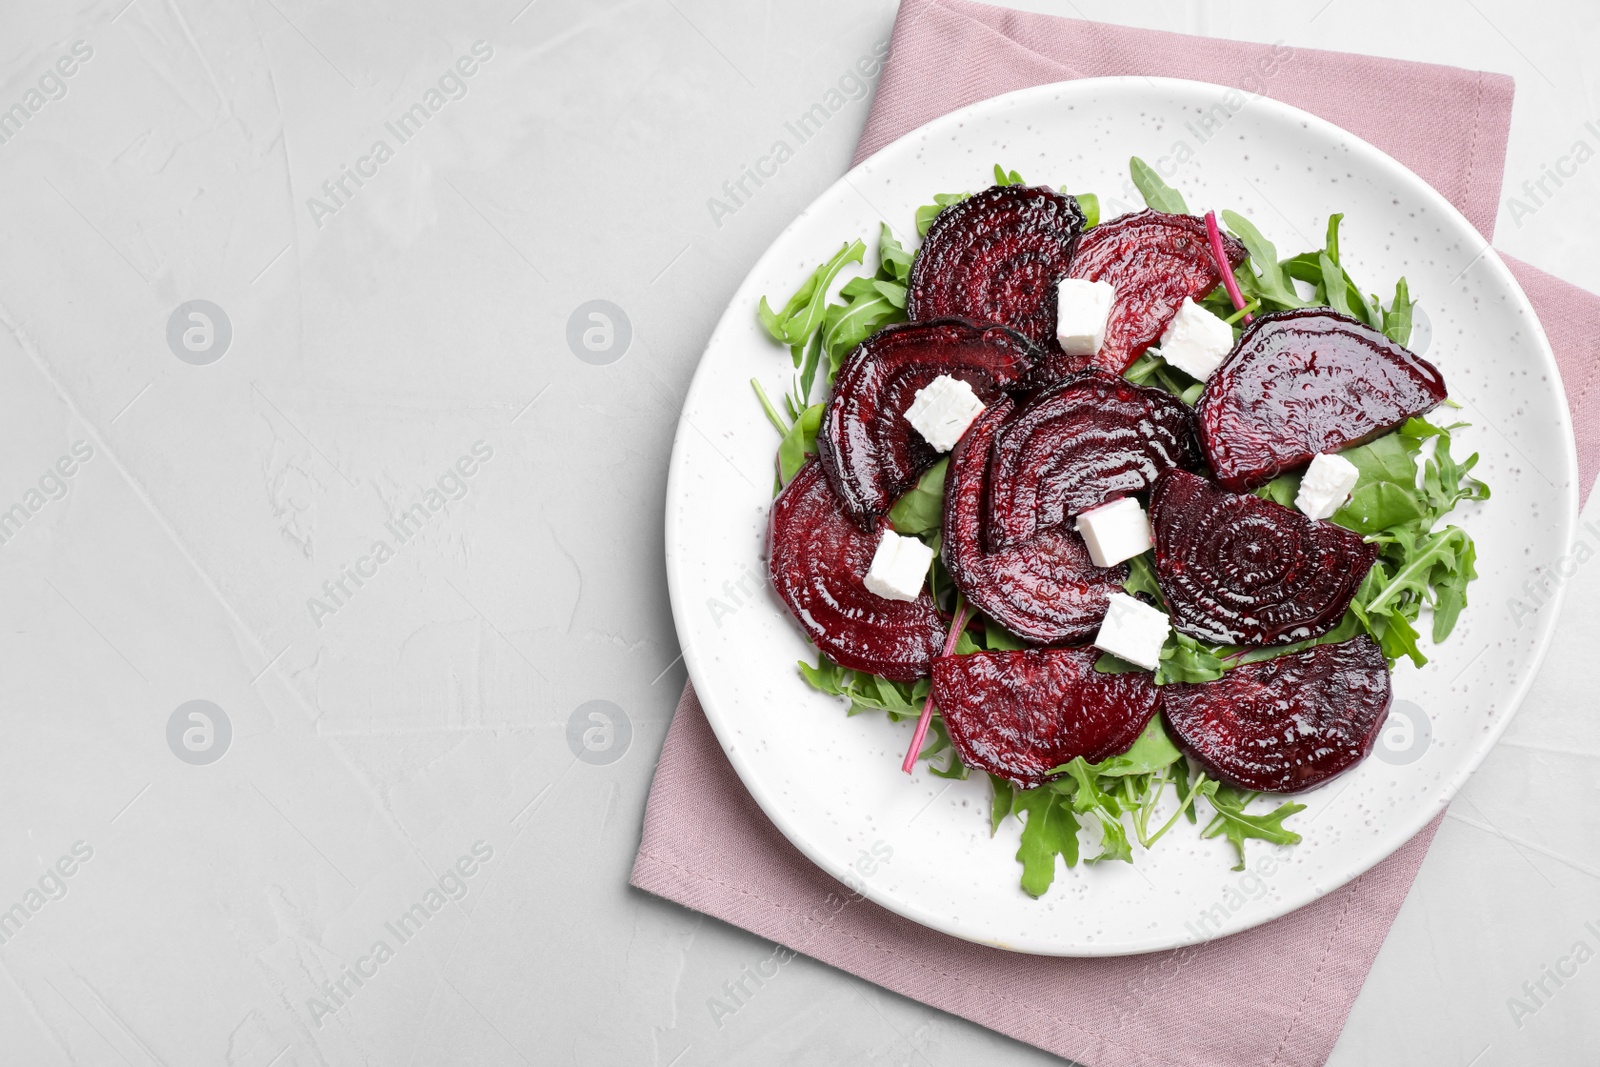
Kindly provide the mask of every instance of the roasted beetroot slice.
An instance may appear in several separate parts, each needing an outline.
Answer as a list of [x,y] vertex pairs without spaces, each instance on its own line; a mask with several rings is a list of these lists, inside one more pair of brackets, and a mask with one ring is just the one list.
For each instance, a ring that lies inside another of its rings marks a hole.
[[1264,484],[1283,472],[1308,463],[1317,453],[1331,452],[1369,441],[1434,408],[1447,396],[1442,376],[1434,366],[1361,322],[1319,307],[1265,315],[1247,327],[1237,347],[1209,380],[1196,408],[1197,433],[1219,483],[1238,492]]
[[997,431],[990,464],[987,504],[987,545],[993,550],[1020,544],[1039,531],[1058,526],[1072,517],[1119,497],[1146,490],[1164,469],[1197,467],[1199,458],[1190,409],[1172,394],[1099,373],[1089,373],[1069,378],[1032,396]]
[[889,326],[870,337],[847,356],[837,376],[817,440],[819,458],[830,484],[847,514],[865,531],[941,457],[911,426],[904,416],[919,390],[941,374],[966,381],[984,404],[991,405],[1034,369],[1040,357],[1037,349],[1020,335],[1004,327],[978,325],[958,318]]
[[1086,221],[1078,202],[1047,187],[994,186],[942,210],[935,219],[913,264],[907,295],[907,315],[913,321],[952,316],[1007,325],[1042,347],[1054,347],[1057,282],[1065,276]]
[[1110,594],[1121,591],[1127,567],[1100,568],[1094,565],[1080,536],[1066,525],[1044,531],[1010,548],[994,552],[984,551],[982,533],[988,462],[995,433],[1013,409],[1010,399],[1002,400],[979,417],[953,452],[946,477],[942,556],[947,570],[970,603],[1021,638],[1037,644],[1071,644],[1092,639],[1105,615]]
[[1376,556],[1377,546],[1365,543],[1359,534],[1331,523],[1315,521],[1290,508],[1250,495],[1232,495],[1193,473],[1170,470],[1159,477],[1152,492],[1150,515],[1153,529],[1155,572],[1176,630],[1200,640],[1219,644],[1282,645],[1321,636],[1339,623]]
[[[1058,352],[1052,355],[1064,363],[1048,366],[1045,373],[1056,376],[1091,364],[1118,375],[1157,341],[1186,298],[1198,299],[1221,284],[1203,218],[1150,211],[1122,215],[1085,232],[1068,272],[1068,277],[1109,282],[1116,291],[1103,346],[1095,357],[1066,357]],[[1227,235],[1222,236],[1231,266],[1237,268],[1247,256],[1244,246]]]
[[932,696],[961,761],[1029,789],[1053,777],[1047,772],[1080,756],[1093,763],[1128,750],[1158,709],[1160,693],[1147,672],[1103,674],[1093,670],[1099,651],[1089,648],[982,652],[938,658],[933,665]]
[[925,591],[916,601],[904,602],[881,598],[866,589],[863,581],[872,561],[882,530],[862,531],[845,514],[815,459],[803,466],[774,502],[769,519],[769,571],[772,585],[815,645],[838,665],[904,682],[928,675],[930,662],[941,650],[946,633],[931,598]]
[[1390,672],[1380,648],[1364,634],[1344,642],[1320,645],[1297,653],[1232,669],[1219,680],[1197,684],[1172,684],[1161,689],[1165,717],[1174,736],[1202,762],[1213,776],[1242,789],[1279,793],[1299,792],[1317,786],[1361,761],[1369,753],[1385,721],[1391,700]]

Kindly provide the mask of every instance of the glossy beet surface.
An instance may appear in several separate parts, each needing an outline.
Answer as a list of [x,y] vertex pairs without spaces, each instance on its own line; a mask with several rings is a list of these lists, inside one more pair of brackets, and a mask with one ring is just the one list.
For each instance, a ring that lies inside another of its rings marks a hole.
[[927,675],[930,663],[942,648],[946,632],[927,590],[912,603],[884,599],[868,591],[863,584],[879,540],[881,523],[865,533],[845,515],[816,460],[809,460],[774,501],[769,520],[769,572],[772,585],[815,645],[837,664],[904,682]]
[[1127,567],[1098,568],[1093,564],[1081,536],[1065,525],[1041,533],[1008,549],[990,553],[983,547],[982,534],[988,458],[995,433],[1011,412],[1011,401],[1002,400],[977,420],[952,454],[946,478],[942,556],[947,570],[970,603],[1020,637],[1038,644],[1076,643],[1091,640],[1105,615],[1109,594],[1120,591],[1127,574]]
[[945,208],[936,217],[913,264],[907,298],[907,316],[913,321],[952,316],[1007,325],[1043,347],[1054,347],[1056,320],[1056,284],[1066,273],[1086,220],[1076,201],[1047,187],[994,186]]
[[1386,718],[1392,695],[1387,662],[1375,642],[1363,635],[1348,641],[1323,645],[1272,660],[1237,667],[1212,683],[1167,685],[1161,689],[1166,719],[1174,737],[1199,758],[1213,776],[1243,789],[1281,793],[1302,791],[1320,784],[1359,762],[1368,754]]
[[1146,490],[1166,468],[1195,468],[1199,457],[1189,408],[1170,393],[1099,373],[1088,373],[1067,379],[1031,397],[1000,427],[993,448],[989,474],[987,544],[994,549],[1020,544],[1038,531],[1058,526],[1077,515],[1122,496]]
[[904,418],[918,390],[942,374],[966,381],[984,404],[991,405],[1037,366],[1039,351],[1019,334],[999,326],[980,326],[957,318],[889,326],[867,339],[847,356],[836,379],[817,440],[819,458],[830,483],[845,510],[863,530],[869,528],[941,457]]
[[1331,523],[1310,520],[1299,512],[1254,496],[1230,494],[1197,475],[1170,470],[1156,481],[1151,500],[1155,571],[1175,629],[1199,640],[1222,644],[1263,645],[1288,644],[1322,635],[1337,625],[1375,558],[1377,546],[1364,543],[1360,535]]
[[[1121,216],[1096,226],[1084,235],[1067,275],[1071,277],[1109,282],[1117,290],[1103,346],[1095,357],[1073,357],[1065,367],[1050,367],[1052,373],[1080,369],[1091,364],[1118,375],[1158,340],[1186,298],[1199,299],[1221,284],[1203,219],[1148,210]],[[1224,234],[1224,245],[1233,268],[1243,263],[1247,252],[1240,243]]]
[[1100,674],[1093,669],[1100,652],[1090,649],[991,651],[936,659],[933,668],[933,696],[958,755],[969,766],[987,771],[1027,788],[1049,779],[1050,770],[1079,756],[1093,763],[1128,750],[1158,709],[1159,693],[1148,673]]
[[1257,319],[1243,334],[1235,350],[1209,380],[1195,410],[1203,450],[1220,484],[1237,492],[1259,486],[1283,472],[1303,465],[1318,453],[1334,451],[1368,441],[1437,406],[1447,395],[1442,377],[1434,366],[1366,325],[1324,308],[1280,312]]

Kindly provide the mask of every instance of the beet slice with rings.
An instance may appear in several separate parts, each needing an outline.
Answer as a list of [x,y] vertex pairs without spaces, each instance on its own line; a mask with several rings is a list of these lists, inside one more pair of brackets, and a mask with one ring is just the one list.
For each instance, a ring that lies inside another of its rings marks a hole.
[[992,441],[1012,410],[1012,402],[1005,398],[979,417],[953,452],[946,476],[942,558],[958,588],[974,606],[1024,640],[1039,644],[1078,643],[1092,639],[1105,615],[1110,594],[1121,591],[1128,572],[1126,565],[1104,568],[1095,566],[1080,535],[1066,525],[1042,532],[1012,547],[995,552],[984,551],[982,533],[987,476]]
[[1154,570],[1176,630],[1196,639],[1219,644],[1282,645],[1317,637],[1335,628],[1376,557],[1377,548],[1352,531],[1330,523],[1311,520],[1299,512],[1256,496],[1231,494],[1195,474],[1176,470],[1163,473],[1153,487],[1150,512],[1154,539]]
[[[1118,375],[1156,342],[1187,298],[1199,299],[1223,282],[1211,250],[1204,219],[1147,210],[1114,218],[1089,230],[1082,239],[1066,276],[1111,283],[1116,291],[1102,348],[1094,357],[1065,357],[1066,365],[1046,368],[1055,374],[1092,365]],[[1244,246],[1230,236],[1222,235],[1231,268],[1237,268],[1247,256]]]
[[844,513],[815,458],[806,462],[774,502],[768,527],[769,571],[772,586],[815,645],[839,666],[872,673],[901,682],[926,676],[945,639],[945,628],[927,590],[912,602],[882,599],[863,585],[880,538],[882,523],[865,533]]
[[982,403],[991,405],[1035,369],[1040,357],[1037,347],[1008,328],[953,319],[891,325],[871,336],[847,356],[836,379],[817,439],[819,460],[844,510],[863,529],[869,529],[941,456],[907,421],[904,415],[920,389],[945,374],[967,382]]
[[1392,697],[1389,667],[1377,644],[1363,634],[1348,641],[1315,646],[1304,651],[1231,669],[1218,680],[1204,683],[1167,685],[1162,691],[1165,719],[1174,737],[1197,757],[1212,776],[1242,789],[1279,793],[1299,792],[1321,784],[1366,758],[1385,722]]
[[933,665],[932,695],[961,761],[1029,789],[1055,777],[1049,771],[1080,756],[1093,763],[1127,751],[1157,712],[1161,695],[1148,672],[1102,674],[1093,669],[1100,652],[1094,648],[991,651],[939,658]]
[[1275,313],[1257,319],[1246,329],[1234,351],[1211,377],[1195,408],[1200,442],[1220,484],[1239,492],[1264,484],[1283,472],[1307,464],[1317,453],[1332,452],[1368,441],[1400,426],[1408,418],[1429,412],[1447,397],[1441,373],[1431,364],[1362,322],[1319,307]]
[[1170,393],[1099,373],[1088,373],[1066,379],[1034,395],[997,431],[989,471],[987,542],[991,550],[1009,547],[1118,497],[1145,491],[1166,468],[1194,468],[1200,463],[1190,408]]
[[1065,276],[1087,220],[1076,200],[1044,186],[993,186],[943,209],[935,218],[913,264],[907,295],[907,316],[914,321],[953,316],[1008,325],[1043,348],[1055,347],[1057,282]]

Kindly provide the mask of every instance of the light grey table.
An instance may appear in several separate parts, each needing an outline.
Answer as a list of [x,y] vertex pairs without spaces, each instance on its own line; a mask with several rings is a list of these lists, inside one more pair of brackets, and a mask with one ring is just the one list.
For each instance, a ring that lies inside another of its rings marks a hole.
[[[346,4],[113,0],[108,4],[11,4],[0,18],[0,462],[0,646],[7,731],[0,764],[0,1060],[7,1065],[633,1064],[1045,1063],[1046,1055],[799,957],[735,1014],[714,1019],[709,1002],[773,946],[625,887],[654,761],[684,677],[667,605],[661,550],[664,477],[677,410],[707,335],[746,268],[790,218],[844,169],[869,105],[853,99],[731,214],[707,205],[890,29],[890,2],[681,0]],[[1600,950],[1599,733],[1592,679],[1600,565],[1571,578],[1569,607],[1545,672],[1510,731],[1453,808],[1335,1051],[1338,1064],[1594,1063],[1600,1046],[1600,962],[1570,958],[1575,942]],[[1598,14],[1589,4],[1064,1],[1036,6],[1082,17],[1509,71],[1519,83],[1507,193],[1584,140],[1592,146]],[[1591,165],[1531,215],[1501,210],[1499,247],[1599,291],[1600,165]],[[612,302],[617,333],[569,346],[569,322],[593,299]],[[577,759],[569,732],[598,709],[614,724],[603,758]],[[1514,1019],[1507,1002],[1544,978],[1537,1010]]]

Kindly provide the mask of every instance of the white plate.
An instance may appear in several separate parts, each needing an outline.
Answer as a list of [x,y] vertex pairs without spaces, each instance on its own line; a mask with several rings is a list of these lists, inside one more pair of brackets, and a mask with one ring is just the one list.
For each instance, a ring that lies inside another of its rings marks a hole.
[[[666,514],[667,565],[673,610],[688,668],[712,727],[745,785],[778,828],[817,865],[896,913],[961,938],[1024,952],[1087,956],[1159,950],[1244,930],[1307,904],[1374,866],[1420,830],[1449,801],[1499,736],[1535,674],[1555,621],[1559,597],[1519,624],[1507,606],[1528,578],[1569,550],[1577,512],[1576,459],[1567,406],[1548,343],[1522,291],[1469,223],[1435,191],[1389,156],[1323,120],[1263,97],[1229,113],[1224,87],[1167,79],[1115,78],[1046,85],[981,102],[912,132],[851,171],[814,202],[772,245],[738,291],[709,343],[684,406],[672,458]],[[815,654],[765,582],[764,537],[777,439],[751,392],[752,376],[777,398],[791,381],[790,359],[758,327],[755,310],[762,294],[780,302],[845,240],[861,236],[874,249],[881,219],[909,246],[915,243],[914,210],[937,192],[983,188],[996,162],[1032,181],[1101,195],[1103,218],[1140,205],[1126,182],[1132,154],[1162,166],[1193,210],[1232,208],[1251,218],[1284,254],[1320,246],[1328,214],[1346,212],[1340,251],[1354,278],[1370,287],[1389,287],[1403,273],[1432,323],[1429,351],[1473,427],[1459,434],[1458,457],[1477,450],[1493,500],[1459,507],[1456,519],[1477,540],[1479,576],[1456,631],[1420,671],[1403,662],[1394,673],[1395,700],[1416,722],[1393,716],[1381,755],[1299,799],[1309,807],[1290,822],[1305,838],[1291,849],[1250,842],[1251,870],[1235,874],[1230,846],[1181,824],[1134,863],[1061,868],[1049,895],[1036,901],[1020,891],[1015,819],[991,839],[987,818],[990,787],[982,774],[960,783],[898,770],[912,730],[873,713],[848,718],[837,700],[806,687],[794,664]]]

